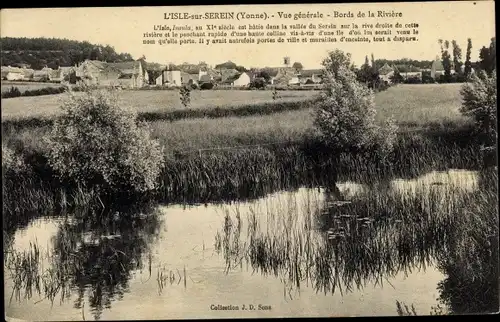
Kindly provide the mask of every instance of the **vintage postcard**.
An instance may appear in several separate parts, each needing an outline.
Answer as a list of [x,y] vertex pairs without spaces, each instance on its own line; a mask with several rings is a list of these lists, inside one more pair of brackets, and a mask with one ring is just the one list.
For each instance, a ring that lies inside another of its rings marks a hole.
[[432,2],[68,8],[6,9],[1,11],[1,95],[5,318],[14,321],[36,321],[388,316],[415,315],[481,314],[499,312],[497,117],[495,12],[493,1],[438,1]]

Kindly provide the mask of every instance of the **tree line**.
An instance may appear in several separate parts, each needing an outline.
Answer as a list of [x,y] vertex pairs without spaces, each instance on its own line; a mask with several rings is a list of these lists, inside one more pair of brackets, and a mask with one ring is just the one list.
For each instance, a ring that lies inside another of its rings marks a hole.
[[135,59],[128,53],[117,53],[113,47],[109,45],[96,45],[86,41],[78,41],[65,39],[51,38],[28,38],[6,37],[1,39],[2,57],[2,65],[6,66],[29,67],[33,69],[40,69],[46,66],[51,68],[56,69],[60,66],[73,66],[82,62],[87,59],[104,61],[109,62],[116,62],[131,61]]

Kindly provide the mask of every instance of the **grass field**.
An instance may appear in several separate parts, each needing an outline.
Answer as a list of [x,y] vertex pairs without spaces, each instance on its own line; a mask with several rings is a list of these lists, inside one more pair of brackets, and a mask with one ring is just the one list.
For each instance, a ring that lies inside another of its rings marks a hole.
[[460,89],[463,84],[457,83],[451,84],[435,84],[401,85],[390,88],[386,91],[381,92],[376,95],[375,102],[378,110],[377,119],[382,120],[392,115],[400,125],[415,126],[421,126],[426,124],[440,122],[444,124],[451,122],[463,121],[465,118],[460,114],[459,109],[462,102],[461,100]]
[[[234,107],[251,104],[256,104],[273,103],[273,98],[272,91],[267,90],[245,91],[239,91],[223,90],[219,91],[213,90],[200,91],[196,90],[191,92],[191,103],[188,108],[193,109],[222,107],[220,108]],[[178,91],[168,90],[126,90],[122,91],[117,91],[118,98],[120,106],[140,112],[172,111],[186,108],[180,102]],[[61,94],[59,95],[48,95],[41,97],[22,97],[6,99],[2,100],[2,120],[25,118],[26,117],[49,117],[59,114],[60,101],[68,94]],[[280,91],[279,97],[275,102],[290,102],[300,100],[306,100],[318,94],[318,91]]]
[[[17,87],[20,91],[22,93],[29,90],[35,90],[48,87],[53,87],[57,88],[62,86],[62,85],[58,83],[38,82],[33,82],[11,81],[3,81],[1,85],[1,91],[2,93],[7,91],[12,87]],[[2,102],[2,105],[6,103]]]
[[[256,115],[244,117],[202,118],[184,119],[172,122],[168,121],[153,121],[149,123],[154,137],[159,139],[166,149],[167,153],[174,151],[185,151],[233,146],[276,143],[276,142],[301,141],[313,128],[313,111],[309,109],[295,110],[267,115]],[[460,99],[460,84],[432,85],[401,85],[376,94],[375,100],[378,111],[377,118],[380,122],[393,115],[400,127],[400,131],[424,130],[430,128],[445,131],[458,127],[471,122],[459,113]],[[48,130],[47,126],[40,128],[26,128],[10,133],[4,133],[4,142],[14,139],[23,142],[24,146],[37,150],[45,148],[40,139]],[[217,92],[201,91],[193,94],[198,95],[205,95],[209,103],[220,102],[225,95],[233,95],[239,99],[231,102],[235,105],[249,103],[241,98],[245,95],[253,95],[264,101],[267,94],[271,98],[271,93],[264,91],[223,91]],[[121,99],[133,94],[139,97],[150,95],[149,102],[159,104],[159,96],[177,94],[171,91],[129,91],[122,94]],[[283,92],[291,96],[282,99],[297,99],[298,95],[310,95],[303,92]],[[193,105],[201,106],[202,96],[194,99]],[[23,98],[14,98],[6,101],[15,101]],[[33,101],[32,97],[24,98]],[[40,97],[40,101],[48,97]],[[183,108],[178,104],[175,108]]]

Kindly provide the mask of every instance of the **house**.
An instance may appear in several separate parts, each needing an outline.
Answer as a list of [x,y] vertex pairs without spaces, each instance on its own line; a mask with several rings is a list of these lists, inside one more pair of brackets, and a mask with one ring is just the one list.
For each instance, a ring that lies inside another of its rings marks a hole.
[[24,80],[28,80],[33,79],[34,75],[34,69],[28,68],[22,68],[21,70],[23,74],[24,78]]
[[386,63],[378,70],[380,79],[385,82],[390,83],[391,83],[391,79],[394,74],[395,70],[395,68],[390,66]]
[[[433,62],[431,68],[431,77],[435,79],[439,78],[440,76],[445,74],[445,70],[441,60],[438,55],[436,58]],[[452,75],[455,74],[454,65],[453,67],[453,62],[451,62],[450,70],[450,74]]]
[[417,78],[422,79],[422,71],[417,71],[419,72],[403,72],[399,74],[405,79],[413,78]]
[[186,73],[188,72],[182,72],[181,70],[181,81],[182,85],[190,85],[194,84],[198,85],[199,83],[199,77],[198,73],[194,74]]
[[54,81],[61,82],[64,80],[64,76],[61,69],[56,69],[58,70],[53,70],[48,72],[49,78],[50,81]]
[[2,66],[1,69],[1,74],[2,80],[8,80],[12,81],[19,80],[24,80],[24,74],[21,68],[14,67],[8,66]]
[[42,69],[43,70],[35,70],[33,74],[33,80],[35,81],[44,82],[49,81],[51,76],[49,70],[45,69],[46,70]]
[[144,87],[148,82],[149,76],[145,66],[145,62],[142,60],[123,62],[111,63],[93,60],[86,60],[76,69],[76,77],[78,77],[88,84],[104,86],[120,86],[132,88]]
[[235,87],[244,87],[248,86],[251,82],[251,78],[249,74],[245,72],[243,73],[239,73],[228,78],[224,81],[224,83]]
[[206,74],[202,74],[204,75],[199,76],[199,81],[198,79],[199,84],[212,82],[213,80],[213,79],[210,75]]
[[160,75],[155,81],[156,85],[164,85],[177,86],[181,86],[182,84],[182,78],[181,71],[179,70],[164,70]]
[[297,71],[293,68],[289,67],[280,67],[276,68],[272,68],[270,69],[271,71],[276,70],[276,74],[274,75],[270,75],[271,77],[271,84],[278,85],[280,85],[299,84],[300,82],[297,75]]
[[222,69],[220,72],[221,82],[225,84],[227,84],[227,81],[230,79],[234,78],[235,76],[241,74],[235,69]]
[[298,76],[295,76],[291,77],[288,81],[288,85],[300,85],[300,81]]
[[323,74],[323,70],[321,69],[311,69],[309,70],[304,70],[300,71],[299,76],[298,74],[300,84],[306,85],[315,84],[320,84],[322,81]]
[[444,68],[442,63],[438,56],[433,62],[431,68],[431,77],[435,79],[442,75],[444,75]]

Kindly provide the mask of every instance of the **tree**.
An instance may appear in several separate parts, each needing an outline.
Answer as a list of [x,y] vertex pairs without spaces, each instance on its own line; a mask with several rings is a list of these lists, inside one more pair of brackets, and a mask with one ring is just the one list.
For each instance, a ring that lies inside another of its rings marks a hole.
[[461,72],[462,60],[461,62],[462,56],[462,51],[461,49],[455,40],[452,40],[452,41],[453,63],[455,72],[458,74],[462,73]]
[[492,70],[492,75],[490,76],[483,70],[482,70],[472,76],[472,81],[469,83],[465,83],[461,90],[461,94],[463,99],[463,103],[460,110],[462,114],[472,117],[475,121],[476,127],[484,140],[483,143],[488,146],[495,145],[497,140],[497,105],[496,70]]
[[480,60],[479,63],[479,67],[483,70],[489,75],[491,75],[494,69],[495,71],[496,67],[496,38],[492,38],[491,41],[490,46],[488,47],[483,46],[480,51],[480,55],[479,56]]
[[296,71],[300,71],[304,68],[303,67],[302,63],[298,62],[294,62],[292,66],[292,69],[293,67]]
[[451,57],[448,51],[449,47],[449,41],[447,40],[443,42],[443,41],[444,40],[440,39],[438,41],[441,47],[442,58],[442,62],[444,70],[444,81],[446,82],[450,82],[451,80]]
[[472,43],[471,38],[468,38],[468,41],[466,53],[466,59],[464,69],[464,73],[466,77],[469,77],[472,71],[471,56],[472,47]]
[[46,139],[46,143],[49,148],[48,159],[50,165],[65,183],[86,188],[96,189],[100,192],[113,194],[117,192],[125,194],[129,192],[144,192],[156,188],[160,172],[163,165],[163,153],[162,148],[157,140],[151,138],[149,130],[146,124],[136,124],[136,115],[118,107],[116,98],[108,91],[100,91],[87,88],[81,96],[70,93],[62,107],[63,114],[54,121],[53,127]]
[[396,70],[395,68],[394,73],[390,78],[391,82],[394,84],[398,84],[403,82],[404,80],[404,79],[397,68]]
[[192,87],[188,85],[186,86],[182,86],[179,91],[180,99],[181,103],[184,107],[188,107],[190,105],[191,99],[191,91]]
[[256,77],[259,77],[264,79],[266,83],[270,83],[269,82],[271,79],[271,75],[270,77],[269,71],[265,70],[263,70],[259,71],[256,75]]
[[322,98],[317,104],[316,113],[314,123],[320,134],[320,138],[332,151],[335,157],[339,157],[339,152],[360,150],[381,152],[380,156],[384,156],[391,152],[396,132],[392,120],[388,120],[389,124],[384,128],[379,127],[375,122],[375,114],[376,114],[373,91],[361,83],[357,81],[355,73],[351,69],[352,65],[349,54],[345,54],[338,49],[329,53],[328,57],[323,61],[325,86]]
[[357,78],[358,81],[363,83],[368,86],[372,79],[372,69],[370,66],[368,56],[365,56],[365,60],[364,64],[360,67],[357,73],[358,77]]

